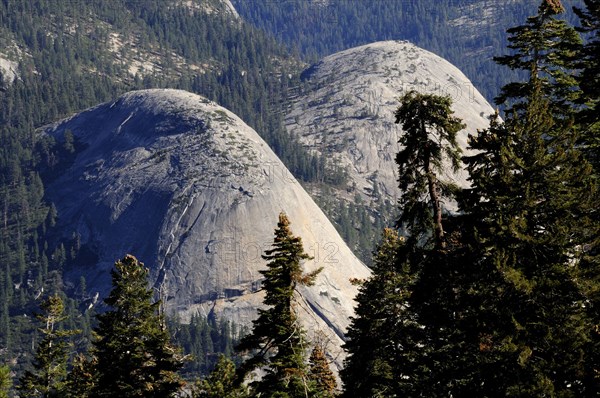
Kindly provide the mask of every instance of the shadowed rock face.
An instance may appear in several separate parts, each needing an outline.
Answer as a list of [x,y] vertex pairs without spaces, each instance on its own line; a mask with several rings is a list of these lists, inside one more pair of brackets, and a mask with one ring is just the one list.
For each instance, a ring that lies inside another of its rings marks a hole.
[[357,290],[349,282],[350,277],[365,278],[370,272],[350,251],[325,216],[261,138],[234,114],[198,95],[176,90],[146,90],[125,94],[114,102],[100,105],[46,128],[45,132],[60,141],[67,130],[72,132],[80,149],[72,165],[47,187],[47,198],[56,204],[59,214],[58,229],[66,238],[78,233],[82,247],[98,256],[97,262],[82,264],[68,272],[68,277],[75,281],[83,274],[90,289],[106,294],[110,288],[110,270],[114,262],[128,253],[135,255],[151,270],[151,282],[160,294],[168,312],[180,314],[184,319],[193,313],[213,313],[246,325],[256,316],[256,309],[262,302],[259,270],[266,266],[260,254],[271,245],[279,212],[286,211],[291,221],[294,234],[301,236],[306,250],[315,259],[304,264],[308,271],[323,265],[324,269],[313,287],[303,288],[298,307],[311,336],[321,330],[332,342],[332,356],[340,353],[341,337],[353,312],[353,299]]
[[[454,114],[461,118],[468,127],[457,136],[461,148],[467,148],[467,134],[489,126],[488,116],[495,112],[461,71],[444,59],[405,41],[385,41],[362,46],[343,51],[327,57],[304,72],[303,77],[309,88],[295,98],[294,103],[286,117],[287,130],[300,139],[302,143],[312,150],[334,159],[349,171],[350,185],[356,183],[356,191],[369,203],[374,191],[380,192],[383,199],[395,204],[400,193],[397,188],[397,167],[393,160],[400,149],[398,139],[403,132],[400,126],[395,124],[394,113],[399,104],[398,97],[411,90],[448,96],[452,97]],[[443,178],[465,186],[467,177],[465,171],[455,174],[448,172]]]

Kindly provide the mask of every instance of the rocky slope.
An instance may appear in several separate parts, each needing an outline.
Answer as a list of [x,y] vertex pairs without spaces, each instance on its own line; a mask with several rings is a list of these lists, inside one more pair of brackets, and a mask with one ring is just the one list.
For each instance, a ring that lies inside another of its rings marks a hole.
[[[349,201],[355,201],[359,196],[367,208],[374,209],[384,201],[395,204],[399,194],[397,187],[397,167],[394,162],[395,155],[400,148],[397,142],[402,130],[394,121],[394,112],[398,105],[397,97],[410,90],[445,95],[452,97],[454,114],[461,118],[468,127],[459,133],[458,142],[466,149],[467,134],[488,125],[488,117],[494,110],[459,69],[441,58],[406,41],[385,41],[346,50],[327,57],[304,72],[305,86],[303,92],[296,97],[286,117],[287,130],[298,137],[311,150],[325,155],[347,169],[350,177],[348,186],[337,190],[339,196],[346,196]],[[457,174],[447,173],[444,177],[462,185],[467,184],[464,171]]]
[[356,290],[349,282],[350,277],[366,278],[368,270],[350,251],[326,217],[260,137],[234,114],[198,95],[176,90],[145,90],[126,94],[113,102],[100,105],[46,128],[45,133],[62,142],[68,130],[73,133],[78,151],[72,165],[47,186],[47,199],[56,204],[59,214],[57,229],[65,239],[77,235],[83,252],[94,255],[97,260],[79,264],[67,272],[68,278],[76,282],[82,274],[86,278],[88,287],[105,294],[110,287],[109,271],[115,261],[127,253],[134,254],[150,268],[152,282],[164,301],[167,311],[181,315],[184,319],[192,313],[215,314],[246,325],[256,316],[256,308],[262,301],[260,269],[266,264],[259,255],[271,245],[279,211],[285,211],[292,222],[292,232],[302,237],[306,251],[315,258],[304,265],[310,270],[323,265],[324,270],[313,287],[302,289],[301,316],[310,331],[309,338],[321,331],[331,340],[331,355],[340,354],[340,339],[353,311],[353,300]]

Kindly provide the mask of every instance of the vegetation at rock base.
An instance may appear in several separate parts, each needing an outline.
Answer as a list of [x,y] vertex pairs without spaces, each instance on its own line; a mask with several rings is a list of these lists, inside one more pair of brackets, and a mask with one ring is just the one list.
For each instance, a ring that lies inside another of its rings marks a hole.
[[221,355],[213,371],[205,378],[197,382],[193,394],[193,398],[241,398],[248,397],[248,393],[247,388],[240,386],[236,382],[236,366],[232,361],[223,355]]

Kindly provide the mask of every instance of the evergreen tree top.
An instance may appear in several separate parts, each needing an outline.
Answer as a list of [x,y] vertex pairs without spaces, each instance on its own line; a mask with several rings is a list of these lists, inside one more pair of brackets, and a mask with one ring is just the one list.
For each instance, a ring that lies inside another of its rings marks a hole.
[[544,0],[540,6],[539,13],[542,14],[547,14],[554,15],[563,13],[565,10],[560,0]]
[[259,316],[253,323],[253,331],[244,337],[236,349],[241,352],[253,352],[251,358],[247,359],[238,371],[238,383],[242,381],[249,372],[261,368],[264,373],[261,379],[249,384],[253,396],[305,397],[308,391],[312,389],[312,384],[306,364],[305,333],[298,321],[296,305],[296,285],[312,285],[321,269],[308,273],[303,272],[301,261],[312,258],[304,252],[300,237],[294,236],[290,228],[290,222],[286,214],[282,212],[279,216],[272,249],[266,250],[263,259],[268,260],[267,269],[260,271],[265,278],[262,285],[266,293],[264,301],[268,308],[258,310]]

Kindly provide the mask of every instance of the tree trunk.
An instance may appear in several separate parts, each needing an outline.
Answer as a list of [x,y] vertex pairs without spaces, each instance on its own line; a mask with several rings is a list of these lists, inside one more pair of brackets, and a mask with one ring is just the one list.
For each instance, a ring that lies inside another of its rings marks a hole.
[[425,167],[428,183],[429,193],[433,212],[434,230],[435,244],[437,249],[441,249],[445,248],[444,233],[442,222],[442,214],[440,194],[435,173],[430,170],[429,158],[427,158]]

